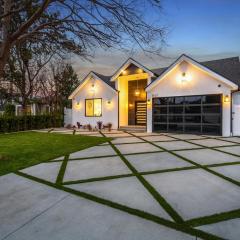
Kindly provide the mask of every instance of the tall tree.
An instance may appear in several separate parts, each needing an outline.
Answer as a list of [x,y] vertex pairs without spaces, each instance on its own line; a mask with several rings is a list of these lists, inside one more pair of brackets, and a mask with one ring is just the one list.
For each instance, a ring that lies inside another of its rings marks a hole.
[[11,49],[11,55],[10,55],[5,73],[5,79],[12,83],[14,87],[18,93],[18,97],[14,100],[22,105],[23,113],[26,113],[27,104],[29,104],[32,98],[36,96],[38,89],[38,80],[39,74],[51,59],[53,54],[50,53],[44,49],[35,49],[35,45],[32,45],[32,43],[25,43],[16,46]]
[[37,42],[39,47],[51,48],[59,54],[70,52],[77,54],[85,58],[97,47],[107,48],[116,47],[122,47],[127,48],[135,42],[140,48],[147,50],[156,51],[159,44],[151,44],[156,40],[160,43],[164,39],[165,27],[159,27],[159,24],[149,24],[145,15],[147,6],[150,5],[157,10],[161,9],[160,0],[61,0],[0,0],[0,78],[3,74],[3,71],[12,49],[17,44],[32,41]]
[[70,102],[68,99],[68,97],[74,89],[78,86],[79,82],[78,77],[73,68],[70,64],[65,62],[61,60],[56,60],[51,62],[48,67],[48,71],[44,71],[39,79],[40,89],[39,93],[48,103],[51,107],[57,111],[63,112],[64,107],[69,107]]

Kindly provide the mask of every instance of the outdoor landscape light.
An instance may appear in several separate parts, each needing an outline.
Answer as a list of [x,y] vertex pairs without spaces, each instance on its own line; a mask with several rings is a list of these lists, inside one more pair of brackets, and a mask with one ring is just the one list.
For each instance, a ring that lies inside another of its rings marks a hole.
[[230,102],[229,95],[225,95],[224,100],[224,102]]

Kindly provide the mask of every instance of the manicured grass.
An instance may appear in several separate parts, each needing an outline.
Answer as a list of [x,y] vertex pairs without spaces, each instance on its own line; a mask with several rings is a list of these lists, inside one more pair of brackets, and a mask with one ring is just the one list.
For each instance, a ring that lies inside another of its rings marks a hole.
[[18,132],[20,133],[2,134],[0,136],[0,176],[7,173],[11,172],[52,159],[78,151],[102,143],[106,142],[109,138],[99,137],[74,135],[62,134],[46,133],[34,132]]

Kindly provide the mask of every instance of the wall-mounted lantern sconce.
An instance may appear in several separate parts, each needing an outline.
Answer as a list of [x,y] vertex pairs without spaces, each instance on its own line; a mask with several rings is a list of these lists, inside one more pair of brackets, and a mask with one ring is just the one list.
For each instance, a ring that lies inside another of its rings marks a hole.
[[80,105],[80,101],[77,101],[77,105]]
[[90,92],[94,94],[95,92],[95,84],[93,82],[91,85]]
[[224,102],[230,102],[230,100],[229,95],[225,95],[224,100]]
[[108,100],[107,103],[109,106],[111,104],[111,100]]
[[129,108],[132,108],[133,106],[134,105],[130,103],[129,106]]
[[147,101],[147,105],[150,105],[151,104],[151,100],[149,98]]
[[137,71],[139,73],[143,73],[143,71],[140,67]]
[[182,83],[185,83],[187,81],[186,72],[183,72],[182,74],[182,78],[181,79]]

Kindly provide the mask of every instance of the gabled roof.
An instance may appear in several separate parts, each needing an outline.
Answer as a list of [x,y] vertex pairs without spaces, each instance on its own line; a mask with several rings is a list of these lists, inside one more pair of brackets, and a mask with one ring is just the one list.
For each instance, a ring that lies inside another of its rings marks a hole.
[[[179,64],[184,61],[188,62],[193,65],[208,73],[214,77],[218,79],[231,87],[231,88],[236,89],[238,88],[237,84],[232,80],[227,78],[226,77],[207,67],[207,65],[211,65],[209,63],[214,61],[205,62],[205,66],[203,63],[200,63],[188,56],[184,54],[183,54],[174,62],[168,67],[167,68],[155,69],[155,71],[159,71],[160,73],[159,77],[158,77],[147,86],[146,89],[147,91],[151,89],[159,83],[167,74]],[[234,61],[236,61],[236,58],[234,58]],[[212,62],[212,66],[216,66],[213,64]],[[239,77],[239,80],[237,80],[240,81],[240,79]],[[240,82],[239,82],[239,86],[240,84]]]
[[130,58],[122,64],[120,68],[115,72],[111,78],[111,81],[115,81],[118,76],[120,75],[122,70],[127,68],[130,64],[132,64],[142,69],[152,77],[155,75],[152,71],[141,64],[135,60],[131,58]]
[[106,86],[107,86],[114,91],[118,91],[115,88],[115,83],[112,83],[108,80],[110,80],[110,75],[109,77],[107,76],[102,75],[98,73],[92,71],[88,73],[86,77],[82,80],[78,87],[72,92],[68,99],[73,99],[74,97],[78,92],[87,82],[87,81],[91,79],[91,77],[95,77],[93,78],[103,81]]
[[110,79],[111,81],[111,76],[107,76],[100,74],[96,72],[92,72],[96,75],[103,81],[107,84],[114,89],[115,89],[115,82],[111,82]]

